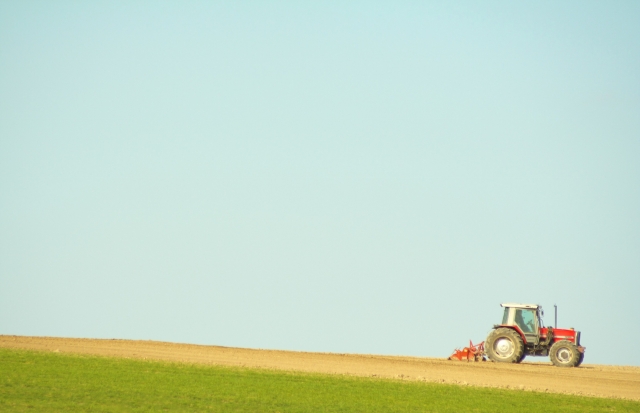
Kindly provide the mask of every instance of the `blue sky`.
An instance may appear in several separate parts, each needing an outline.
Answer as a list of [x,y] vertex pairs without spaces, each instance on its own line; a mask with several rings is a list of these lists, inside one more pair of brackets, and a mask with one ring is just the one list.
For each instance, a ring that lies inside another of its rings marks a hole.
[[633,348],[640,340],[640,76],[640,4],[636,2],[305,2],[7,2],[0,3],[0,334],[146,339],[246,347],[444,357],[470,339],[481,341],[500,317],[502,301],[542,303],[551,323],[554,303],[559,304],[559,326],[581,329],[588,362],[640,365],[640,357],[620,348]]

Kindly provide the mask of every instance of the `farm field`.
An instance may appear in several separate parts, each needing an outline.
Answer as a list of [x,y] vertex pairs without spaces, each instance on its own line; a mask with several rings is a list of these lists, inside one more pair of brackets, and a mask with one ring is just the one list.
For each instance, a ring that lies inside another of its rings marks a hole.
[[0,411],[22,412],[27,411],[104,412],[187,411],[228,412],[248,411],[253,412],[453,412],[466,411],[481,412],[537,410],[549,412],[640,412],[640,401],[598,398],[409,381],[234,367],[205,365],[23,350],[0,348]]
[[532,363],[512,364],[455,362],[442,359],[412,357],[300,352],[248,349],[146,341],[12,336],[0,335],[0,348],[37,350],[41,351],[93,355],[208,365],[228,366],[315,373],[330,374],[466,385],[484,387],[530,390],[544,392],[627,399],[640,401],[640,367],[594,365],[584,364],[579,368],[568,369],[554,367],[550,364]]

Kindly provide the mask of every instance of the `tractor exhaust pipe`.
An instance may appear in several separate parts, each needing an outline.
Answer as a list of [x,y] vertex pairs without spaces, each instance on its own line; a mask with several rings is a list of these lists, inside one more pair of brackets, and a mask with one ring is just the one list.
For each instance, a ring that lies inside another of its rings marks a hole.
[[555,320],[554,318],[555,323],[554,324],[554,328],[557,329],[557,306],[558,305],[554,304],[554,311],[555,315],[554,313]]

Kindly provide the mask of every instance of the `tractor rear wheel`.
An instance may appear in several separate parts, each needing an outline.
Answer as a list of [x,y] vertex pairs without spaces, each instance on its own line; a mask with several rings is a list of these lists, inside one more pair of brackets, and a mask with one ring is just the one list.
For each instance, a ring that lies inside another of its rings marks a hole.
[[524,344],[519,334],[511,328],[499,328],[492,331],[486,339],[486,343],[485,350],[488,356],[492,361],[496,362],[519,363],[524,357]]
[[584,359],[584,353],[580,353],[579,359],[577,364],[576,367],[580,366],[582,363]]
[[580,355],[583,354],[579,352],[577,346],[571,342],[566,340],[555,342],[550,348],[549,355],[552,363],[558,367],[577,367],[580,363]]

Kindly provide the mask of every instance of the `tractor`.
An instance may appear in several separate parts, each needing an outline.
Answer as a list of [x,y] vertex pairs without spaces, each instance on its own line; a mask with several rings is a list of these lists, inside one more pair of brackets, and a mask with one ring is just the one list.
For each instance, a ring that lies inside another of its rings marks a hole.
[[[489,359],[495,362],[520,363],[527,356],[549,356],[552,363],[559,367],[577,367],[583,362],[585,349],[580,343],[580,333],[572,328],[563,329],[544,326],[542,320],[544,314],[541,306],[528,304],[503,303],[504,311],[502,323],[498,325],[494,325],[485,342],[484,349]],[[556,327],[557,327],[557,306],[556,308]]]
[[502,323],[495,325],[485,341],[475,345],[471,341],[468,348],[456,349],[448,360],[485,361],[486,357],[495,362],[520,363],[527,356],[549,356],[554,365],[560,367],[577,367],[583,362],[585,349],[580,343],[580,332],[573,329],[557,329],[557,309],[556,305],[555,322],[556,328],[544,326],[542,320],[544,314],[541,306],[528,304],[503,303],[504,311]]

